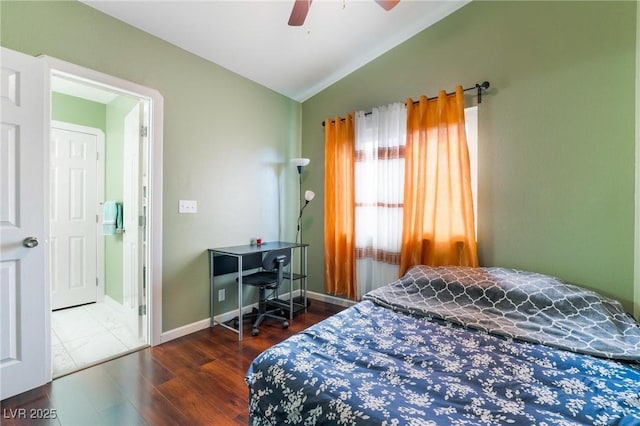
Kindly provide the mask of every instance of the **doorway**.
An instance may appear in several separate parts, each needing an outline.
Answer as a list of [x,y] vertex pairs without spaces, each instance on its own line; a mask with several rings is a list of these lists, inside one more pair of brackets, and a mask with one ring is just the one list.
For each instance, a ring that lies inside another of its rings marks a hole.
[[61,75],[53,71],[51,76],[50,215],[50,271],[52,294],[51,339],[52,377],[58,377],[150,345],[149,318],[147,311],[150,301],[147,285],[149,255],[147,242],[148,169],[148,127],[150,120],[150,99],[68,74]]
[[2,103],[0,166],[2,176],[0,188],[0,229],[2,236],[0,279],[0,341],[0,399],[4,399],[43,385],[52,379],[51,356],[52,334],[50,232],[50,170],[51,79],[56,75],[148,101],[149,126],[146,132],[148,141],[144,153],[148,167],[144,230],[143,286],[148,293],[146,299],[150,302],[145,309],[149,333],[146,341],[153,346],[162,342],[162,149],[163,99],[158,91],[138,84],[47,56],[35,57],[0,46],[0,54],[2,58],[0,78],[0,99]]

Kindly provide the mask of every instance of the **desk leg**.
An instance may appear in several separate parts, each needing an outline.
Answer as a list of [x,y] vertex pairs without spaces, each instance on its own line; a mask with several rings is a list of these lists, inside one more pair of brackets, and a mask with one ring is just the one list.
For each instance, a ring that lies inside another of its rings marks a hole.
[[213,252],[209,251],[209,275],[210,281],[209,279],[210,289],[210,327],[213,327],[215,323],[214,318],[214,257]]
[[290,258],[289,271],[290,275],[289,284],[289,320],[291,321],[293,320],[294,304],[293,302],[294,298],[293,293],[294,269],[293,264],[294,266],[294,248],[290,248]]
[[303,280],[304,294],[303,300],[305,312],[306,313],[308,308],[307,293],[307,282],[308,276],[307,265],[307,246],[303,246],[303,252],[304,262],[303,260],[304,268],[302,273],[304,276]]
[[242,262],[242,256],[238,256],[238,312],[238,318],[239,320],[238,325],[238,329],[239,341],[243,341],[243,316],[242,312],[243,308],[243,300],[242,296],[243,288],[243,280],[242,273],[243,269]]

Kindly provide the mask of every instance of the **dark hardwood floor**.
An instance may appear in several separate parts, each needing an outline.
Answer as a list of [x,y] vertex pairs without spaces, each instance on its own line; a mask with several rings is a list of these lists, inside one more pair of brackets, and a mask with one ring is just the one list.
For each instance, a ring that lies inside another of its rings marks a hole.
[[221,327],[206,329],[155,347],[146,349],[60,378],[44,386],[0,402],[0,424],[8,426],[17,425],[119,425],[235,425],[248,423],[248,389],[243,379],[250,362],[265,349],[343,309],[344,307],[313,300],[307,312],[298,314],[285,331],[279,323],[267,321],[261,325],[259,336],[252,337],[250,324],[246,324],[244,329],[245,341],[239,342],[236,334]]

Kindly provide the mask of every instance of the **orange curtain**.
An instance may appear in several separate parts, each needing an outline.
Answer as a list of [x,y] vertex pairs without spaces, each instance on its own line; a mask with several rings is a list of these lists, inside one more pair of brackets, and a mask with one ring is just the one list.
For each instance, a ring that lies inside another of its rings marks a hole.
[[464,100],[462,87],[458,86],[455,93],[449,96],[442,90],[437,99],[429,100],[423,96],[416,105],[411,99],[407,99],[407,141],[405,155],[405,181],[400,273],[404,274],[409,267],[418,264],[434,266],[451,265],[478,266],[471,185],[469,157],[465,131],[464,114]]
[[354,120],[353,115],[348,115],[343,119],[337,117],[334,121],[327,119],[325,123],[325,210],[324,215],[325,235],[325,290],[327,294],[342,295],[354,300],[357,294],[355,272],[355,210],[354,157],[355,153]]

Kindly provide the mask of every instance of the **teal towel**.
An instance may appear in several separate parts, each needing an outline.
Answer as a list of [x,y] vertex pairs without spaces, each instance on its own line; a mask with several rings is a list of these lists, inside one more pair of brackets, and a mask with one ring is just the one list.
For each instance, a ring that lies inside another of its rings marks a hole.
[[103,235],[114,235],[117,233],[122,232],[123,227],[122,204],[118,202],[114,201],[106,201],[103,206]]
[[117,211],[116,216],[116,233],[120,233],[124,231],[123,224],[123,207],[121,203],[116,203],[116,207]]

